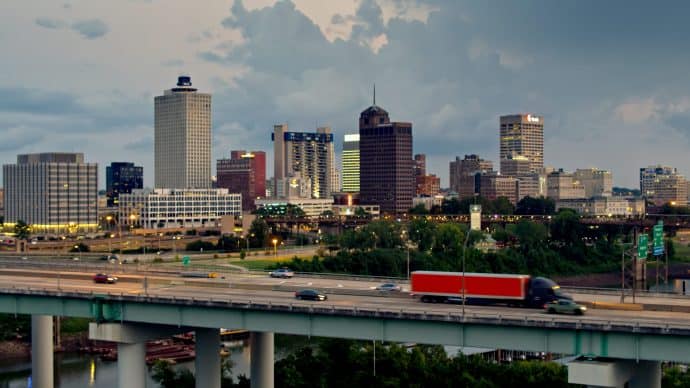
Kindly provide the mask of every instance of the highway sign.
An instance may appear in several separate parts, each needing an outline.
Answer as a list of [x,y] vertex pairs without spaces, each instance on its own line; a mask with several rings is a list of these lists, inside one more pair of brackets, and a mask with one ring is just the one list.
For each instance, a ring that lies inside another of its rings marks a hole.
[[663,224],[660,220],[659,223],[653,226],[653,255],[663,255],[664,251],[663,230]]
[[648,235],[644,234],[640,234],[638,237],[638,258],[641,259],[645,259],[647,258],[648,250]]
[[182,260],[182,264],[185,266],[189,266],[191,260],[189,256],[183,256]]

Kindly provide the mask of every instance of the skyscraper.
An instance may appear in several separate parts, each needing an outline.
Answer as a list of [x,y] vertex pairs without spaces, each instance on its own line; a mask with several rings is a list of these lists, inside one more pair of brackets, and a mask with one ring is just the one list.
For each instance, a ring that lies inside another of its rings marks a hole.
[[415,191],[415,184],[412,153],[412,124],[405,122],[390,122],[388,112],[376,105],[374,93],[374,103],[360,114],[359,122],[360,142],[360,203],[365,205],[378,204],[382,212],[397,213],[407,212],[412,206],[412,201]]
[[345,134],[344,136],[342,160],[342,192],[359,192],[360,188],[360,169],[359,134]]
[[230,193],[242,193],[242,210],[248,210],[255,209],[254,199],[266,197],[265,161],[266,157],[265,152],[261,151],[256,151],[246,152],[243,150],[236,150],[231,152],[231,159],[221,159],[217,161],[217,188],[228,188]]
[[462,199],[470,197],[477,193],[479,185],[476,181],[475,174],[483,172],[488,172],[493,171],[493,162],[482,159],[475,153],[470,155],[465,155],[463,160],[456,156],[455,161],[450,162],[449,170],[450,174],[450,189],[458,193],[458,197]]
[[197,89],[192,87],[191,78],[187,76],[180,76],[177,83],[177,87],[165,91],[163,96],[155,96],[155,187],[180,189],[189,188],[211,188],[211,94],[197,93]]
[[143,189],[143,167],[134,165],[133,163],[123,162],[113,162],[111,165],[106,167],[106,185],[107,207],[117,206],[119,194],[126,193],[131,193],[133,189]]
[[529,114],[521,114],[517,115],[500,116],[500,153],[501,173],[505,174],[504,171],[503,161],[507,159],[519,156],[527,158],[529,162],[529,172],[536,173],[542,172],[544,165],[543,117]]
[[3,165],[3,185],[5,192],[5,222],[11,224],[21,220],[30,225],[35,233],[72,233],[94,231],[98,229],[97,163],[84,163],[84,155],[80,153],[39,153],[17,155],[17,163]]
[[274,144],[274,196],[279,197],[283,191],[284,182],[297,174],[300,178],[311,181],[311,198],[329,198],[332,192],[338,191],[337,176],[334,154],[333,139],[330,128],[326,127],[317,128],[317,132],[289,132],[287,124],[275,125],[272,137]]

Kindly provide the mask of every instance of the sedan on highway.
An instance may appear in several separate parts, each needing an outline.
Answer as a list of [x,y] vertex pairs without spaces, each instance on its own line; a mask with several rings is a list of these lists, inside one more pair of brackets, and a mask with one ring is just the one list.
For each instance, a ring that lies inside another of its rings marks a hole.
[[294,276],[294,272],[287,268],[281,268],[270,272],[270,277],[277,278],[291,278]]
[[309,300],[322,301],[327,300],[327,296],[325,294],[313,289],[305,289],[295,292],[295,298],[301,300]]
[[587,308],[584,306],[578,304],[571,300],[561,299],[554,301],[552,301],[544,305],[545,310],[549,313],[561,313],[568,314],[583,315]]
[[113,284],[117,282],[118,278],[112,275],[110,275],[102,273],[98,273],[93,276],[93,281],[96,283],[102,283]]
[[393,283],[385,283],[376,287],[376,290],[383,291],[401,291],[401,287],[400,286]]

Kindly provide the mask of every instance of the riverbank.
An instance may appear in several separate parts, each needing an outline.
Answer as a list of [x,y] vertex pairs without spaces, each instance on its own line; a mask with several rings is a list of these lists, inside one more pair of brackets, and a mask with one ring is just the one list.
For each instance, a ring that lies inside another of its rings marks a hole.
[[[29,358],[31,354],[31,347],[29,337],[14,340],[0,341],[0,359],[16,359]],[[60,346],[55,348],[55,353],[64,352],[79,352],[82,348],[95,345],[88,338],[88,332],[79,333],[63,334],[61,336]]]

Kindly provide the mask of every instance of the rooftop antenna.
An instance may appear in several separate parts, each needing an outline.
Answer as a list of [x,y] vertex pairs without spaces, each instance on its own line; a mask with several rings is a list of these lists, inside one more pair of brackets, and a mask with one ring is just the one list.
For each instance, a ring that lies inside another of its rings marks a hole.
[[376,103],[376,93],[375,82],[373,85],[373,104],[375,107]]

